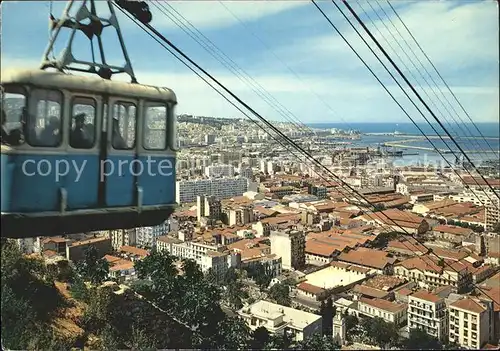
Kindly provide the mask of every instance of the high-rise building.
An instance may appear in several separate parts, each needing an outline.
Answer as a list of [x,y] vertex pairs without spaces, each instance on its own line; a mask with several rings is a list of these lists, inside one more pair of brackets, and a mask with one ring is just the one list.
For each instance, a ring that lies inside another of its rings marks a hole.
[[208,177],[230,177],[234,176],[234,167],[231,165],[213,165],[205,168],[205,175]]
[[498,223],[500,222],[500,199],[496,198],[492,199],[494,203],[490,203],[485,206],[485,228],[488,230],[493,230],[494,226]]
[[212,220],[219,220],[221,215],[221,202],[214,196],[207,196],[203,195],[201,196],[197,196],[197,220],[200,221],[202,217],[206,217]]
[[271,243],[271,253],[275,254],[282,257],[282,265],[283,269],[301,269],[305,264],[305,237],[304,232],[295,230],[288,230],[284,231],[271,231],[270,235]]
[[493,340],[494,332],[494,310],[492,301],[478,299],[469,297],[465,297],[454,302],[449,305],[449,341],[457,344],[464,348],[473,349],[480,349],[487,343]]
[[195,202],[198,195],[212,195],[221,200],[241,195],[248,190],[248,181],[246,178],[238,177],[233,178],[218,178],[210,179],[188,180],[178,181],[176,184],[176,200],[179,204]]
[[448,335],[448,321],[447,308],[445,298],[451,293],[451,287],[442,287],[438,293],[433,293],[423,290],[418,291],[409,296],[408,307],[408,329],[414,329],[419,328],[440,341],[447,341]]

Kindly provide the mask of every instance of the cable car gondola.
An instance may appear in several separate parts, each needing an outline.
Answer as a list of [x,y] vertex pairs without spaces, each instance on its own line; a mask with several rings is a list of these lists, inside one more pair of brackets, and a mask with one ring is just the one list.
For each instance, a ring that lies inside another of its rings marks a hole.
[[[175,94],[171,89],[137,84],[121,35],[112,4],[108,1],[112,17],[108,20],[97,17],[92,0],[90,12],[84,3],[74,17],[68,14],[74,1],[70,1],[62,17],[53,27],[55,34],[49,43],[41,69],[25,69],[2,71],[1,81],[2,91],[1,200],[1,236],[14,238],[55,235],[113,229],[121,229],[162,224],[175,209],[176,124],[175,107],[177,103]],[[76,30],[83,30],[91,40],[94,35],[100,41],[100,31],[108,25],[116,28],[126,61],[125,67],[115,67],[102,63],[75,60],[71,53],[72,38]],[[60,60],[49,60],[48,56],[62,27],[69,27],[73,30],[68,44]],[[75,63],[89,66],[87,70],[76,68],[72,70],[98,74],[100,78],[65,73]],[[131,83],[110,80],[111,75],[125,72],[131,76]],[[90,25],[81,23],[90,18]],[[46,69],[55,68],[55,72]],[[98,22],[102,25],[91,25]]]

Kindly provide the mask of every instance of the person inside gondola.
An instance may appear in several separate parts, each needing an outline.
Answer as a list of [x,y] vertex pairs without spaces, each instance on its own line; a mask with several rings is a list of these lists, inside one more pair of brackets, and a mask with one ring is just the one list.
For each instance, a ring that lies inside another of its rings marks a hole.
[[2,144],[4,144],[8,143],[9,133],[6,126],[6,114],[4,110],[2,108],[1,115],[1,140]]
[[47,126],[45,127],[40,136],[40,141],[42,145],[47,146],[51,146],[53,147],[58,145],[60,140],[59,127],[59,120],[56,116],[52,116],[49,118],[49,122]]
[[6,114],[4,109],[2,109],[1,114],[1,144],[12,145],[18,145],[22,143],[22,133],[20,129],[14,129],[10,131],[9,132],[6,125],[7,119]]
[[93,144],[88,135],[86,130],[85,123],[85,118],[86,116],[83,112],[74,116],[75,122],[75,126],[71,133],[70,138],[70,144],[72,148],[86,149],[91,148]]
[[113,132],[112,139],[112,144],[113,148],[118,149],[127,149],[127,145],[122,136],[120,130],[119,126],[119,122],[117,118],[113,118],[113,122],[112,131]]

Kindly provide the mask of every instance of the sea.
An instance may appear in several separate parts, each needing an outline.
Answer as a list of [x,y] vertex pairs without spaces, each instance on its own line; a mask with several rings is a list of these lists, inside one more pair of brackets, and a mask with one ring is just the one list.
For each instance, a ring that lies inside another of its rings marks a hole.
[[[360,139],[347,141],[353,146],[367,146],[376,147],[387,142],[400,143],[404,145],[431,148],[435,147],[441,150],[450,149],[455,152],[441,155],[435,151],[406,148],[394,148],[394,150],[402,150],[405,155],[397,158],[399,164],[414,165],[441,164],[446,162],[443,158],[454,164],[456,160],[456,156],[461,154],[460,147],[473,163],[478,166],[483,162],[492,161],[498,161],[500,156],[500,123],[482,123],[444,124],[444,126],[455,140],[458,146],[451,140],[439,125],[421,124],[417,126],[430,138],[432,144],[427,140],[413,123],[312,123],[306,125],[315,129],[330,129],[335,128],[345,130],[358,130],[361,134]],[[443,141],[438,137],[438,133],[443,137]]]

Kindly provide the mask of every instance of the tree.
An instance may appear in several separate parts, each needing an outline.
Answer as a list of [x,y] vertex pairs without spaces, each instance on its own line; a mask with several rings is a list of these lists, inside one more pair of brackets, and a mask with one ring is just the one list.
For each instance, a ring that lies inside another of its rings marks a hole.
[[53,283],[52,277],[42,259],[24,256],[15,241],[3,240],[1,251],[1,330],[3,346],[10,349],[31,349],[35,348],[50,349],[71,348],[73,340],[60,339],[51,333],[51,325],[59,308],[64,307],[68,304]]
[[335,314],[336,310],[337,309],[333,306],[333,302],[330,296],[326,301],[321,301],[320,313],[322,317],[322,321],[323,325],[322,324],[323,335],[332,335],[333,331],[333,318]]
[[245,348],[249,337],[249,330],[241,320],[228,318],[220,306],[221,294],[220,286],[214,281],[216,277],[212,275],[212,279],[207,279],[203,274],[199,266],[193,261],[187,260],[183,261],[183,274],[179,275],[173,263],[175,259],[167,252],[155,252],[148,256],[138,264],[137,271],[141,279],[151,279],[150,295],[153,302],[159,307],[190,327],[192,331],[191,345],[186,348],[198,348],[207,349],[216,348],[220,345],[225,345],[229,348]]
[[263,264],[259,263],[257,263],[251,267],[246,269],[249,278],[253,279],[260,289],[266,289],[269,285],[272,279],[272,276],[268,269]]
[[417,349],[420,350],[440,350],[443,346],[439,340],[426,333],[426,332],[419,328],[410,329],[409,338],[404,341],[403,344],[404,349],[411,350]]
[[392,323],[385,322],[382,318],[377,317],[373,318],[365,318],[361,321],[361,325],[366,337],[380,347],[385,348],[397,345],[399,338],[399,334],[396,326]]
[[498,234],[500,234],[500,222],[499,222],[497,223],[493,226],[493,227],[492,231]]
[[393,231],[389,232],[384,232],[380,233],[374,241],[373,240],[372,246],[376,248],[384,248],[388,246],[389,241],[396,239],[400,234],[400,233]]
[[157,350],[156,341],[154,337],[152,338],[147,334],[151,334],[143,330],[134,326],[132,330],[131,340],[125,344],[130,350],[139,351],[148,351]]
[[267,329],[263,327],[258,327],[252,334],[252,340],[250,346],[250,348],[255,350],[259,350],[263,349],[266,344],[270,341],[270,335]]
[[107,261],[103,258],[99,258],[99,254],[97,250],[94,246],[90,246],[84,253],[84,259],[76,264],[76,269],[77,273],[82,276],[85,281],[89,281],[95,285],[99,285],[107,279],[109,275],[109,265]]
[[277,304],[285,306],[290,306],[291,304],[290,291],[289,285],[285,283],[277,283],[272,286],[269,290],[269,296],[272,300],[276,301]]
[[352,341],[352,336],[359,334],[360,331],[358,327],[359,327],[359,321],[356,315],[352,315],[348,314],[347,309],[343,316],[345,320],[346,332],[346,338],[351,341]]
[[339,350],[341,346],[336,343],[331,335],[325,335],[323,336],[319,334],[314,334],[306,338],[302,341],[298,342],[296,346],[292,349],[299,350]]
[[224,300],[234,309],[240,309],[243,305],[243,299],[248,299],[248,293],[244,290],[244,286],[240,278],[238,273],[235,269],[231,267],[225,274],[223,278],[223,285],[225,289]]

